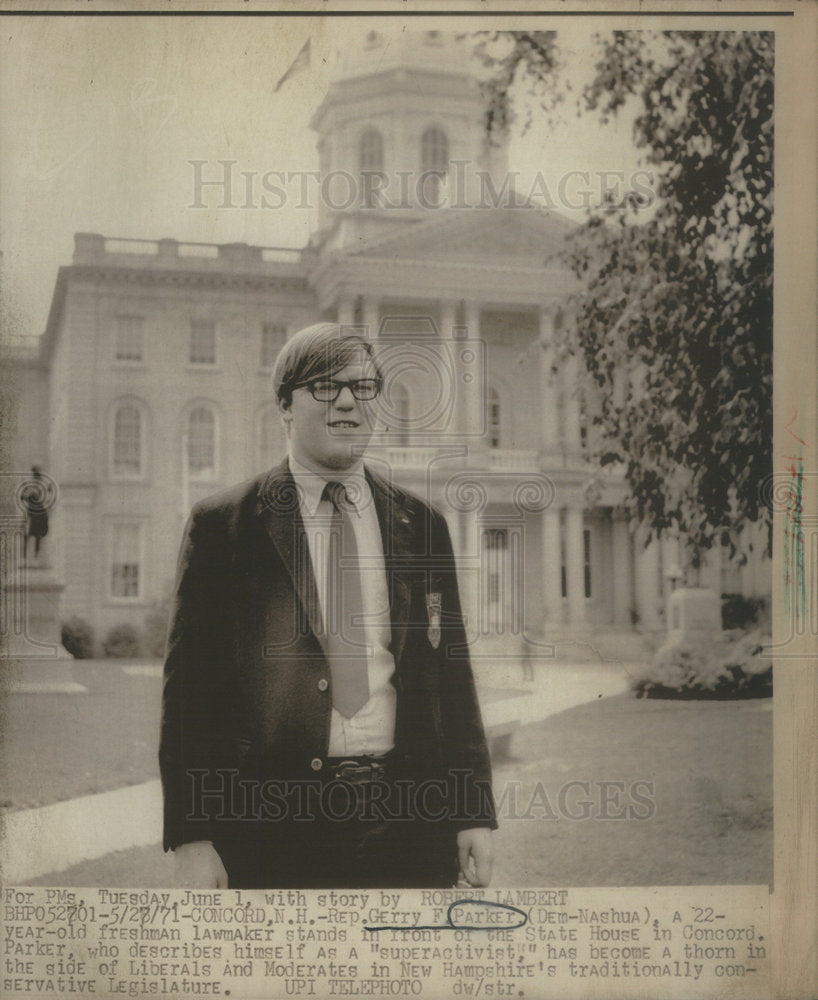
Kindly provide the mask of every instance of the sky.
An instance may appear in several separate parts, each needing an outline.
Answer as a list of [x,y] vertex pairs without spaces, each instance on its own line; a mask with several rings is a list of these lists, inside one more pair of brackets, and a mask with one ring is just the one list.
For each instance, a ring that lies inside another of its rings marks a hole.
[[[316,220],[315,213],[287,205],[278,209],[194,207],[192,160],[237,160],[236,170],[317,170],[316,136],[308,125],[329,84],[328,66],[334,51],[362,43],[365,32],[376,26],[388,38],[405,27],[400,19],[234,18],[89,18],[3,17],[0,49],[0,241],[5,333],[34,337],[44,330],[58,266],[71,263],[74,232],[94,232],[114,237],[303,247]],[[560,177],[570,170],[631,172],[639,167],[628,118],[603,130],[590,114],[577,120],[568,106],[562,124],[551,130],[540,118],[524,137],[512,131],[509,166],[520,171],[522,191],[540,171],[555,199]],[[564,20],[559,37],[569,54],[567,76],[577,93],[593,67],[591,36],[599,26]],[[274,92],[278,80],[295,59],[307,38],[311,38],[312,65]],[[412,29],[464,30],[462,23],[407,20]],[[579,218],[583,213],[562,203],[558,211]]]

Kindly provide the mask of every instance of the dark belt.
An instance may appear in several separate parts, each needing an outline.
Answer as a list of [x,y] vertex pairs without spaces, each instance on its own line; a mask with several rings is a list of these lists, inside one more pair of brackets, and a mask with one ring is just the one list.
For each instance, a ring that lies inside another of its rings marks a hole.
[[331,757],[326,760],[327,768],[324,774],[331,780],[340,780],[357,785],[385,780],[389,772],[390,753],[380,755],[367,755],[352,757]]

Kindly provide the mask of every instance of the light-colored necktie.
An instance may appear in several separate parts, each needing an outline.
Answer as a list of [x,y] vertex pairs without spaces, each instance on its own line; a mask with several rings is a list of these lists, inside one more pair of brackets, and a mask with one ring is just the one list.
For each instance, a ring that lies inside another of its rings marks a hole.
[[368,663],[360,564],[352,519],[356,509],[343,483],[330,481],[326,484],[322,497],[332,504],[333,510],[330,527],[327,586],[326,647],[332,679],[332,698],[334,708],[346,717],[353,717],[369,699]]

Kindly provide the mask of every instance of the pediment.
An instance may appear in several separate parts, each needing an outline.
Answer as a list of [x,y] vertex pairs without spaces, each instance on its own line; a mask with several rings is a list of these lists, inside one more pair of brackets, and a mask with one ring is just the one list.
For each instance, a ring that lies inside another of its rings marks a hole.
[[532,267],[545,264],[563,249],[566,236],[576,228],[571,221],[539,207],[527,206],[519,208],[453,210],[441,208],[432,219],[420,221],[410,227],[403,226],[396,233],[383,236],[349,251],[350,257],[379,258],[490,264]]

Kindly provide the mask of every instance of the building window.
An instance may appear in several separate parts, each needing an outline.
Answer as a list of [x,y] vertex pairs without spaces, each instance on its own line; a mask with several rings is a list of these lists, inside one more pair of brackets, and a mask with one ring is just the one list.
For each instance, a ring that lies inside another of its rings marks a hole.
[[216,328],[215,323],[208,321],[201,321],[195,320],[191,322],[189,352],[189,360],[190,364],[212,365],[216,364]]
[[130,600],[135,601],[140,599],[142,586],[142,525],[138,523],[119,523],[112,526],[110,571],[109,576],[109,597],[116,600]]
[[499,448],[501,444],[501,416],[500,399],[499,394],[495,388],[489,387],[487,391],[485,404],[486,408],[486,412],[485,416],[488,438],[489,447],[493,449]]
[[268,469],[283,457],[286,449],[286,442],[280,415],[277,406],[273,405],[264,408],[260,413],[257,425],[257,444],[256,465],[258,469]]
[[436,206],[440,204],[442,183],[448,172],[449,158],[449,148],[447,136],[443,130],[437,127],[431,127],[423,133],[421,141],[421,164],[422,170],[421,185],[422,199],[427,206]]
[[383,170],[384,157],[382,136],[377,129],[369,128],[362,134],[359,144],[359,168],[361,180],[361,202],[366,207],[373,207],[377,201],[377,191],[384,186],[383,181],[385,177]]
[[117,361],[128,362],[143,362],[144,351],[143,334],[143,318],[134,316],[118,316],[116,320],[116,330],[115,357]]
[[287,332],[287,325],[279,323],[265,323],[262,327],[261,352],[260,364],[262,368],[272,368],[280,350],[286,340]]
[[187,466],[189,475],[193,478],[207,479],[215,476],[216,462],[216,417],[214,412],[209,406],[197,406],[188,414],[187,427]]
[[142,475],[144,467],[144,425],[143,415],[137,403],[123,403],[116,407],[113,417],[112,450],[112,471],[115,476],[125,478],[135,478]]

